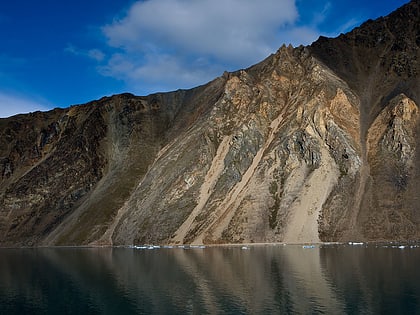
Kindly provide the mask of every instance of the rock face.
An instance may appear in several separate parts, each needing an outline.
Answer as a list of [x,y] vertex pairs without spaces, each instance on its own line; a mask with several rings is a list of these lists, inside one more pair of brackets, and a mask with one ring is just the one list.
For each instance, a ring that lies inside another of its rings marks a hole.
[[146,243],[177,244],[183,243],[306,242],[360,240],[418,240],[420,236],[420,165],[419,108],[420,101],[419,58],[420,32],[419,3],[415,0],[386,17],[365,23],[351,32],[334,39],[321,38],[309,47],[283,47],[260,63],[245,70],[225,74],[206,85],[191,89],[140,97],[127,94],[104,98],[85,105],[0,119],[0,246],[142,244]]

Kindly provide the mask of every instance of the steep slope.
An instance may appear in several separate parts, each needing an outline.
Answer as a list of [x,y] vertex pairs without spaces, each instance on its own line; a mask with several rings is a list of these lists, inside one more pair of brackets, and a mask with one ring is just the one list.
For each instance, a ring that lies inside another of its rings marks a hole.
[[[120,212],[119,221],[112,233],[113,244],[158,242],[191,243],[282,241],[286,235],[290,241],[319,240],[316,226],[317,218],[327,197],[338,178],[339,170],[355,176],[360,163],[357,144],[350,135],[358,139],[358,116],[356,100],[346,85],[330,72],[324,69],[310,56],[305,48],[296,49],[283,47],[277,53],[253,68],[228,75],[223,94],[200,124],[196,125],[167,147],[163,148],[151,168]],[[332,182],[327,187],[320,189],[318,175]],[[311,231],[308,235],[292,232],[296,228],[303,230],[310,226]]]
[[107,227],[117,211],[129,196],[132,189],[146,172],[162,144],[178,134],[181,129],[188,128],[195,120],[195,114],[191,115],[191,105],[198,111],[205,111],[208,103],[219,94],[217,90],[220,80],[215,80],[206,94],[206,87],[200,87],[191,91],[181,91],[165,94],[157,94],[146,97],[136,97],[130,94],[125,94],[102,99],[82,106],[76,106],[63,110],[58,109],[48,112],[17,116],[0,120],[1,139],[0,154],[1,171],[0,200],[0,229],[2,245],[29,245],[38,244],[45,238],[54,239],[54,244],[78,244],[97,239]]
[[141,97],[125,94],[66,109],[0,119],[0,245],[108,245],[158,243],[307,242],[355,240],[419,239],[420,211],[417,200],[420,181],[419,130],[419,3],[415,0],[386,17],[367,22],[349,33],[334,39],[322,38],[309,47],[283,47],[265,60],[249,69],[228,73],[201,87]]
[[[387,16],[373,21],[368,21],[348,34],[342,35],[335,39],[321,38],[310,47],[311,52],[348,84],[360,99],[360,122],[362,157],[362,169],[359,187],[357,192],[359,205],[353,215],[352,226],[358,226],[362,234],[369,239],[397,239],[416,238],[420,216],[417,199],[419,179],[418,166],[420,162],[417,156],[419,123],[415,108],[420,104],[420,80],[419,71],[420,49],[420,1],[414,0]],[[397,106],[399,110],[394,109],[399,102],[412,104],[410,119],[402,118],[400,113],[408,109],[404,106]],[[409,145],[411,153],[406,153]]]

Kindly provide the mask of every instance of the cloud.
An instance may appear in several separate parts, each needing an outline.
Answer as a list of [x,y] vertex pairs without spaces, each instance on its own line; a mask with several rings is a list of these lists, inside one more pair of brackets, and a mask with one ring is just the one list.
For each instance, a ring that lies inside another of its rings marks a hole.
[[150,0],[148,1],[139,1],[133,4],[126,16],[103,28],[104,33],[107,37],[109,45],[122,48],[128,51],[141,51],[153,49],[172,49],[180,53],[190,53],[205,54],[229,62],[248,62],[265,56],[282,43],[276,42],[276,32],[278,28],[294,22],[299,15],[293,0],[263,0],[259,1],[249,0],[204,0],[200,1],[186,0]]
[[105,59],[105,55],[101,50],[97,49],[92,49],[87,51],[87,56],[99,62]]
[[323,5],[322,11],[316,11],[312,12],[313,16],[311,23],[311,24],[316,25],[320,24],[320,23],[324,22],[328,15],[332,7],[331,2],[330,3],[329,1],[324,4],[321,2],[317,4],[319,5]]
[[23,113],[27,113],[36,111],[41,110],[47,110],[51,107],[45,105],[45,104],[16,95],[7,93],[0,91],[0,118],[9,117],[18,114]]
[[354,18],[350,18],[349,20],[342,24],[337,33],[344,33],[349,31],[355,27],[359,25],[363,22],[363,19]]
[[76,47],[72,44],[68,44],[64,50],[66,52],[74,55],[77,56],[87,57],[94,60],[98,62],[100,62],[104,60],[106,56],[105,55],[101,50],[97,49],[84,50]]
[[294,0],[263,0],[259,1],[249,0],[149,0],[135,2],[122,17],[103,27],[102,30],[107,40],[108,48],[114,49],[114,53],[98,68],[101,74],[123,80],[135,92],[156,88],[163,90],[191,87],[208,81],[221,74],[225,70],[234,70],[254,64],[278,49],[284,43],[301,44],[311,42],[315,37],[311,30],[296,26],[295,23],[299,16]]
[[159,91],[167,91],[173,89],[192,87],[205,82],[212,80],[223,72],[224,68],[216,63],[211,64],[204,58],[200,58],[193,60],[188,60],[179,56],[175,56],[168,54],[146,54],[139,59],[128,54],[117,54],[113,55],[106,65],[99,67],[100,73],[105,76],[109,76],[126,82],[134,93],[145,93]]

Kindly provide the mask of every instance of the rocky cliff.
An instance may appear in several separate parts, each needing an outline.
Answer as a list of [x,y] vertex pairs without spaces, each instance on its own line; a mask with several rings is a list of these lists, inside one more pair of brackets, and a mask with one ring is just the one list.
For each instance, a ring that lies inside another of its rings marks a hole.
[[192,89],[140,97],[129,94],[117,95],[79,106],[0,119],[0,246],[41,245],[108,245],[156,243],[162,244],[264,242],[307,242],[361,240],[418,240],[420,236],[420,165],[419,108],[420,100],[419,51],[420,39],[419,0],[414,0],[386,17],[365,23],[351,32],[332,39],[323,37],[308,47],[283,47],[260,63],[247,69],[226,74],[205,85]]

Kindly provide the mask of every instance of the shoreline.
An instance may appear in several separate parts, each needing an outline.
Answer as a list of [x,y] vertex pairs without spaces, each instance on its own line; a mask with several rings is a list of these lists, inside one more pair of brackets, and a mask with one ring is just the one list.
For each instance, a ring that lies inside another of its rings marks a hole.
[[282,242],[252,243],[234,243],[212,244],[177,244],[175,245],[171,244],[159,245],[155,244],[109,245],[63,245],[53,246],[49,245],[31,246],[10,246],[0,247],[0,250],[7,249],[99,249],[103,248],[116,249],[120,248],[133,249],[193,249],[216,248],[230,248],[228,247],[236,248],[269,247],[300,246],[304,248],[310,248],[334,246],[360,246],[383,245],[380,247],[398,247],[398,245],[410,247],[411,246],[416,248],[420,246],[420,240],[413,240],[409,241],[369,241],[361,242],[357,241],[335,242],[312,242],[314,243],[307,242],[303,243],[295,242],[286,243]]

